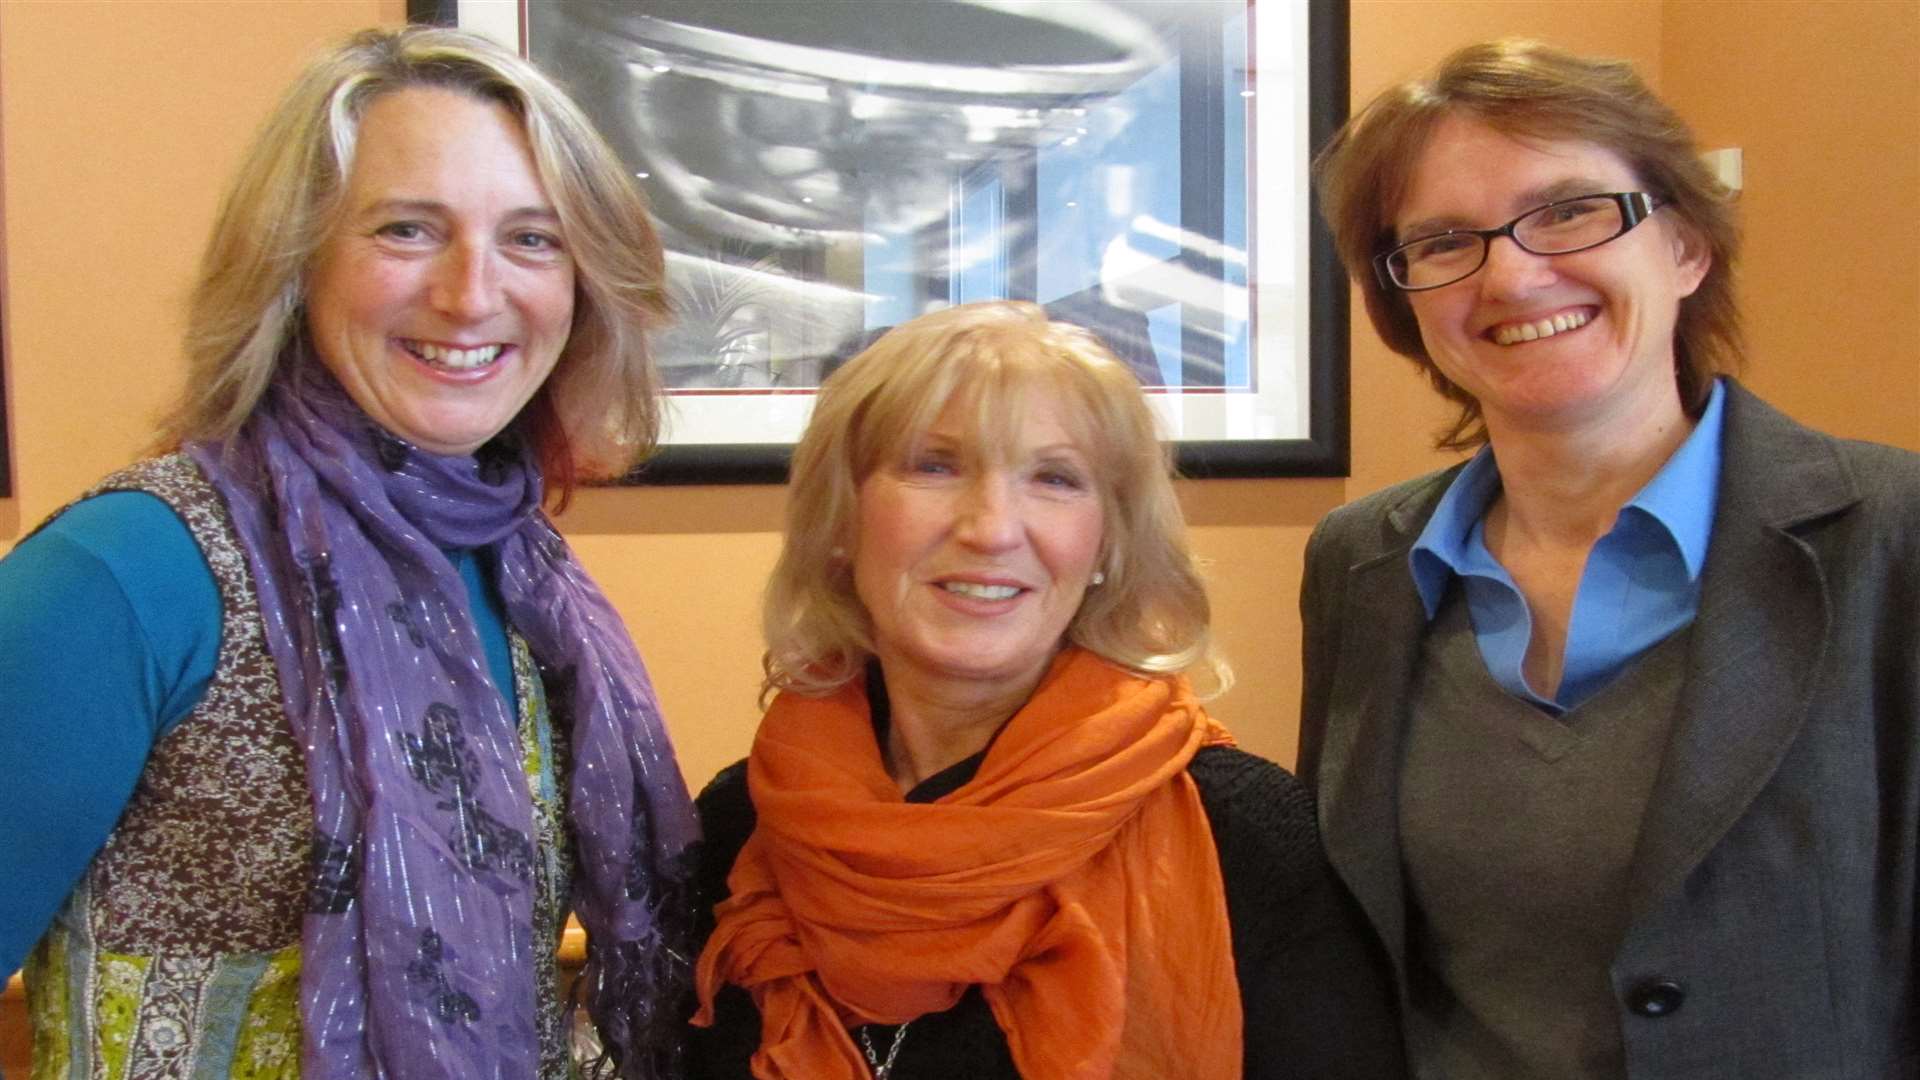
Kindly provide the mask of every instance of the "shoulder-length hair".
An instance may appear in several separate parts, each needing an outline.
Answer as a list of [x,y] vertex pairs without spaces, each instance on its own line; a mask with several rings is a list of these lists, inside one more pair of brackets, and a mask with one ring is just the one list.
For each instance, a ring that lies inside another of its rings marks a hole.
[[589,121],[560,89],[525,60],[479,36],[446,28],[363,31],[309,64],[259,130],[219,210],[191,298],[186,336],[188,388],[162,424],[160,446],[230,437],[248,419],[281,364],[301,346],[306,270],[340,217],[361,118],[374,99],[411,87],[445,88],[505,107],[523,126],[541,182],[559,217],[561,234],[577,270],[571,334],[553,373],[513,425],[533,445],[555,494],[563,501],[576,478],[618,475],[651,450],[659,434],[658,375],[644,336],[670,316],[662,250],[640,190]]
[[1624,61],[1580,57],[1536,42],[1508,38],[1461,48],[1444,59],[1432,76],[1389,87],[1348,121],[1316,158],[1315,173],[1323,213],[1348,272],[1358,286],[1375,329],[1390,349],[1415,361],[1439,393],[1462,406],[1459,415],[1436,441],[1442,449],[1467,449],[1486,441],[1479,403],[1442,373],[1428,354],[1406,293],[1383,287],[1370,270],[1372,256],[1395,243],[1395,217],[1412,184],[1415,167],[1437,125],[1447,116],[1460,115],[1521,141],[1539,142],[1580,141],[1609,150],[1626,163],[1646,189],[1705,245],[1712,262],[1697,291],[1680,302],[1675,334],[1676,380],[1682,405],[1691,416],[1703,411],[1716,373],[1737,370],[1743,344],[1733,278],[1741,241],[1732,196],[1703,164],[1689,129]]
[[1185,538],[1184,520],[1171,485],[1171,465],[1134,376],[1093,335],[1076,326],[1049,320],[1043,308],[1031,303],[992,302],[955,307],[918,318],[890,331],[828,379],[793,457],[783,549],[764,596],[763,627],[767,646],[763,695],[785,689],[816,695],[830,692],[858,674],[874,651],[871,619],[855,592],[849,554],[854,551],[859,487],[869,475],[909,456],[948,407],[958,407],[973,427],[967,453],[991,462],[1023,424],[1026,403],[1049,394],[1087,460],[1103,511],[1103,541],[1096,565],[1105,581],[1088,589],[1065,634],[1066,639],[1120,665],[1147,674],[1178,673],[1206,660],[1221,690],[1231,679],[1225,665],[1210,655],[1210,604]]

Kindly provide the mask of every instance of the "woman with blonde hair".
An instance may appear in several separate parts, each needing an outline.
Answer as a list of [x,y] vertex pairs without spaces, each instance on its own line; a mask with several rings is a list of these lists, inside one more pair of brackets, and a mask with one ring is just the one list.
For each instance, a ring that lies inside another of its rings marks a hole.
[[267,120],[220,211],[188,315],[189,385],[152,458],[110,477],[0,560],[0,862],[0,971],[27,957],[37,1076],[567,1077],[575,1073],[554,947],[569,909],[589,930],[583,999],[620,1077],[675,1076],[685,976],[683,856],[697,829],[646,674],[620,621],[541,510],[582,477],[620,472],[652,445],[657,419],[645,332],[667,316],[661,251],[638,190],[577,109],[527,62],[471,34],[419,28],[362,33],[313,62]]
[[696,877],[702,951],[690,1075],[703,1078],[952,1078],[1385,1077],[1398,1070],[1398,1038],[1367,937],[1320,855],[1309,796],[1283,769],[1233,748],[1231,736],[1207,714],[1186,673],[1221,687],[1226,671],[1210,654],[1208,600],[1188,549],[1165,454],[1136,380],[1095,338],[1030,304],[990,303],[949,309],[897,327],[829,379],[794,457],[785,547],[766,596],[768,708],[748,760],[721,773],[698,800],[708,837]]

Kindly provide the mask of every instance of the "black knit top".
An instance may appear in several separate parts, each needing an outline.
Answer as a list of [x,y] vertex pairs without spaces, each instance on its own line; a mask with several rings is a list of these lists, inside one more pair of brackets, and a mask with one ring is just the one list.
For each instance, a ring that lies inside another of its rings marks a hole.
[[[1313,799],[1306,787],[1277,765],[1233,748],[1201,749],[1188,767],[1204,803],[1220,862],[1244,1017],[1247,1080],[1386,1080],[1404,1075],[1400,1037],[1381,951],[1356,906],[1329,869],[1319,843]],[[897,1057],[893,1080],[1018,1080],[1005,1038],[976,986],[950,1010],[912,1020]],[[723,770],[696,800],[706,835],[694,878],[697,949],[713,930],[713,907],[729,895],[725,880],[757,820],[747,786],[744,761]],[[725,986],[716,997],[714,1026],[690,1029],[690,1080],[748,1080],[750,1058],[760,1045],[761,1021],[751,996],[739,986]],[[905,797],[910,801],[932,801],[964,785],[978,771],[985,751],[925,780]],[[866,1032],[882,1060],[893,1041],[894,1028],[872,1025]]]

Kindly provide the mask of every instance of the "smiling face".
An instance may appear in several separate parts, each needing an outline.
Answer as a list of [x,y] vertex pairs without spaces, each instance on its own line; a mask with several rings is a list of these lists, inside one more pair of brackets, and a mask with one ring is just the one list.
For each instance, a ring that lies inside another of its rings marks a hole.
[[1024,420],[1007,444],[983,455],[970,416],[951,404],[908,455],[884,463],[860,483],[852,567],[854,589],[871,619],[875,651],[890,682],[904,678],[1002,684],[1006,690],[1032,689],[1059,648],[1100,558],[1104,527],[1104,504],[1087,454],[1070,432],[1059,394],[1035,390],[1025,405]]
[[309,328],[320,358],[361,408],[387,431],[423,449],[442,454],[468,454],[506,427],[550,375],[568,338],[573,313],[574,269],[560,239],[559,220],[540,182],[526,138],[506,108],[446,89],[411,88],[379,97],[362,117],[340,221],[316,254],[306,297]]
[[[1592,430],[1641,425],[1651,417],[1678,419],[1682,415],[1674,371],[1674,331],[1680,301],[1697,288],[1710,262],[1671,212],[1658,212],[1633,230],[1602,246],[1566,255],[1538,256],[1523,252],[1507,238],[1494,239],[1482,270],[1456,284],[1407,295],[1429,355],[1446,377],[1477,400],[1496,442],[1502,432]],[[1395,216],[1396,236],[1404,241],[1454,228],[1492,228],[1545,203],[1577,196],[1644,188],[1623,159],[1598,145],[1581,142],[1524,143],[1471,119],[1453,114],[1439,123],[1418,160],[1406,198]]]

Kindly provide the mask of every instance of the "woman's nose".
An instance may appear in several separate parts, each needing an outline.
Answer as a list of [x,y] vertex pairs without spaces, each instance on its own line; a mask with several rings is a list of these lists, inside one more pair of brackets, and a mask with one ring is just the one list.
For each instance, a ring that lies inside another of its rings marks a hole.
[[459,243],[450,246],[439,259],[431,285],[430,301],[438,311],[465,322],[477,322],[497,314],[504,305],[498,267],[492,253],[478,245]]
[[1510,237],[1501,236],[1492,238],[1480,275],[1480,289],[1484,295],[1504,298],[1523,294],[1553,277],[1549,257],[1534,254],[1524,249]]
[[963,499],[957,529],[958,538],[971,546],[986,550],[1002,549],[1018,544],[1021,531],[1018,512],[1009,480],[1003,476],[986,475],[970,484]]

